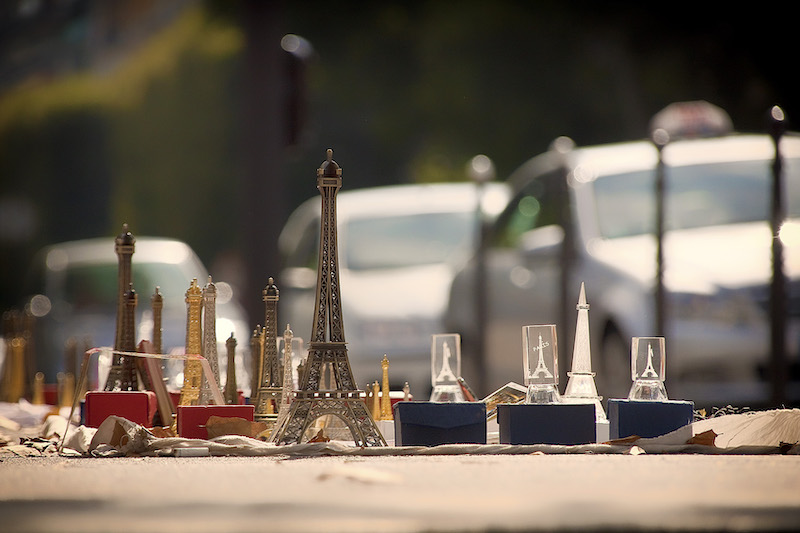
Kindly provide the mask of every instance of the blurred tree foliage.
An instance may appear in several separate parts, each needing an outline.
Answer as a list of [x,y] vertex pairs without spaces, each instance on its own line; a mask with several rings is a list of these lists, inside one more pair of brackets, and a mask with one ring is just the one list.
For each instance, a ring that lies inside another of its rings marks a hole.
[[211,17],[202,9],[191,9],[135,52],[111,73],[100,75],[81,72],[45,83],[24,84],[6,92],[0,104],[0,189],[2,196],[34,205],[36,230],[32,238],[18,242],[3,242],[0,272],[4,308],[17,304],[24,288],[19,285],[34,251],[46,243],[108,235],[110,244],[124,222],[128,222],[135,235],[164,235],[188,241],[207,262],[225,247],[236,245],[235,217],[239,155],[235,146],[237,110],[235,94],[236,72],[242,45],[241,32],[232,22]]
[[[787,69],[779,68],[785,37],[753,31],[762,21],[757,13],[741,19],[695,6],[689,11],[674,8],[657,14],[641,3],[618,3],[423,0],[378,2],[289,2],[282,4],[284,29],[309,39],[316,53],[306,65],[307,105],[302,141],[286,149],[286,161],[270,179],[286,179],[285,211],[314,194],[314,172],[329,146],[344,169],[347,189],[389,183],[465,179],[465,163],[478,152],[492,157],[501,179],[560,135],[570,135],[581,145],[644,137],[649,117],[674,100],[706,99],[729,110],[738,129],[761,130],[764,111],[774,103],[782,103],[792,116]],[[137,235],[160,234],[187,240],[208,265],[231,249],[246,254],[236,211],[241,204],[243,164],[242,115],[244,31],[241,22],[243,1],[208,0],[193,6],[111,72],[96,74],[82,71],[44,83],[30,83],[6,91],[0,100],[0,201],[32,206],[36,216],[33,234],[0,242],[0,286],[3,308],[16,302],[27,260],[39,245],[68,239],[115,235],[126,221]]]

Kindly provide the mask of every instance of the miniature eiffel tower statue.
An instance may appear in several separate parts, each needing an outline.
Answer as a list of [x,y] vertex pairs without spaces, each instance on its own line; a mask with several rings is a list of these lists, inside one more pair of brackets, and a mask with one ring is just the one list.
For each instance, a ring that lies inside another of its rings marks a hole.
[[[216,331],[216,297],[217,293],[216,286],[212,281],[212,277],[209,275],[207,285],[202,289],[203,301],[203,319],[202,354],[208,362],[215,380],[217,389],[220,385],[219,363],[218,359]],[[206,406],[210,401],[211,396],[210,387],[207,378],[203,376],[199,403]]]
[[280,402],[278,408],[278,417],[275,426],[281,426],[288,417],[294,388],[294,384],[292,368],[293,347],[292,349],[293,333],[288,323],[283,335],[284,345],[282,384]]
[[277,306],[279,299],[279,291],[270,276],[267,287],[263,291],[263,300],[265,304],[265,320],[263,332],[263,353],[260,379],[256,395],[254,420],[274,424],[277,417],[281,397],[282,387],[277,349]]
[[545,325],[532,325],[523,327],[523,342],[525,377],[525,383],[527,390],[525,404],[542,404],[561,403],[561,397],[558,390],[558,356],[556,330],[556,326],[552,324]]
[[389,361],[386,353],[381,361],[382,371],[381,404],[380,402],[381,409],[380,420],[393,420],[393,416],[391,404],[389,377],[388,375]]
[[232,332],[226,342],[227,356],[226,382],[224,389],[224,396],[226,404],[230,405],[234,404],[238,404],[238,389],[236,380],[235,357],[235,351],[237,342]]
[[460,370],[460,334],[433,334],[431,348],[431,365],[432,387],[430,402],[462,402],[466,400],[462,388],[459,384]]
[[601,403],[602,397],[598,395],[594,378],[595,374],[592,370],[588,313],[589,305],[586,300],[584,283],[581,283],[579,299],[576,308],[578,312],[573,351],[571,372],[567,372],[569,377],[562,400],[566,403],[594,403],[596,412],[596,420],[601,421],[607,420],[606,415]]
[[[185,353],[200,355],[202,348],[202,330],[201,319],[203,302],[202,289],[197,285],[197,280],[193,279],[186,293],[187,313],[186,346]],[[179,405],[197,405],[200,399],[202,378],[202,366],[199,360],[187,359],[184,364],[184,382],[180,394]]]
[[[135,357],[115,354],[106,382],[105,391],[121,391],[138,390],[138,383]],[[131,284],[129,284],[128,290],[123,293],[123,310],[119,324],[120,332],[115,350],[126,352],[136,352],[135,333],[135,315],[138,297]]]
[[[122,232],[115,238],[115,249],[118,259],[118,271],[117,312],[114,351],[135,351],[135,324],[128,330],[129,324],[125,317],[128,302],[126,298],[127,291],[132,289],[132,256],[135,251],[135,238],[129,230],[127,224],[123,224]],[[121,355],[115,353],[112,357],[112,364],[104,387],[105,391],[118,390],[137,390],[138,384],[136,380],[134,357]],[[135,320],[135,316],[131,316],[130,320]]]
[[[628,400],[667,401],[668,397],[664,384],[665,360],[665,339],[661,337],[633,337],[632,342],[632,377],[634,381],[628,396]],[[645,368],[641,371],[639,370],[643,363]],[[646,356],[643,350],[646,346]]]
[[[339,281],[337,235],[336,195],[342,184],[341,169],[332,158],[332,150],[328,149],[326,160],[317,171],[317,187],[321,195],[321,221],[319,258],[314,319],[306,364],[287,419],[273,430],[270,440],[278,444],[301,443],[306,436],[306,432],[317,419],[326,415],[334,415],[344,422],[357,446],[385,446],[386,442],[379,430],[361,395],[363,391],[358,390],[350,366],[344,334]],[[323,391],[319,388],[322,366],[330,362],[336,389]]]
[[161,354],[163,349],[162,345],[163,333],[162,323],[163,309],[163,297],[160,291],[160,287],[156,286],[153,294],[151,298],[151,305],[153,317],[153,326],[152,345],[154,353]]
[[255,404],[261,373],[261,367],[263,351],[263,344],[264,346],[261,324],[257,324],[250,338],[250,353],[251,357],[250,380],[250,387],[249,404]]

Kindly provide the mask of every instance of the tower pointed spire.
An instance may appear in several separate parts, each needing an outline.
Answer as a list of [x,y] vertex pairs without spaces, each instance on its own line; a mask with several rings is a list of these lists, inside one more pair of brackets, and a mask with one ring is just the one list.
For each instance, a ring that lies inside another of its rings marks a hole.
[[575,334],[571,371],[567,373],[569,377],[562,401],[569,403],[595,403],[597,420],[606,420],[606,415],[601,403],[602,397],[598,395],[594,378],[595,374],[592,370],[591,359],[589,317],[588,319],[589,305],[586,300],[585,285],[582,281],[576,309],[578,313]]

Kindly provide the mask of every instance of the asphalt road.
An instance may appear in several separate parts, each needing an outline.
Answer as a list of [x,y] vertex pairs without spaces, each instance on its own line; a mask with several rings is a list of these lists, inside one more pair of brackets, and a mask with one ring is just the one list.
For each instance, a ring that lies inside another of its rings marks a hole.
[[296,458],[276,457],[144,457],[132,458],[0,457],[0,532],[141,532],[150,531],[191,532],[306,531],[363,532],[482,531],[800,531],[800,456],[796,455],[534,455],[335,457]]

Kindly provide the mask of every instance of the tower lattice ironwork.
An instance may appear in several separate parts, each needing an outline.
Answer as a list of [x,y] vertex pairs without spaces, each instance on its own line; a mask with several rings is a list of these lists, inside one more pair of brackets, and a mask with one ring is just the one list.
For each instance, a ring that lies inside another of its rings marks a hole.
[[[357,446],[385,446],[386,442],[377,427],[355,383],[347,352],[341,309],[341,298],[339,282],[337,236],[336,195],[342,184],[341,169],[332,158],[332,150],[328,149],[326,160],[317,171],[317,187],[321,195],[321,220],[318,269],[314,319],[306,363],[287,418],[276,425],[271,435],[271,441],[280,444],[302,443],[307,431],[317,419],[326,415],[334,415],[344,422]],[[335,390],[321,390],[321,379],[324,365],[331,369]]]

